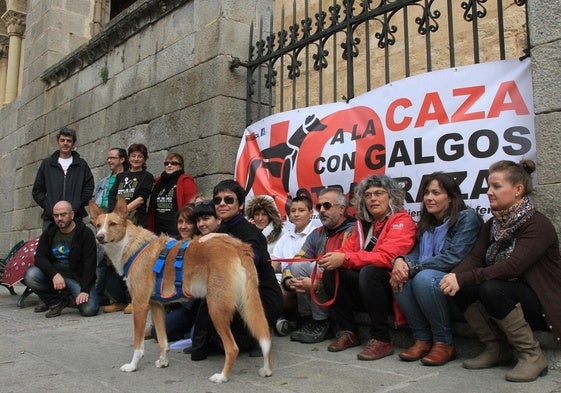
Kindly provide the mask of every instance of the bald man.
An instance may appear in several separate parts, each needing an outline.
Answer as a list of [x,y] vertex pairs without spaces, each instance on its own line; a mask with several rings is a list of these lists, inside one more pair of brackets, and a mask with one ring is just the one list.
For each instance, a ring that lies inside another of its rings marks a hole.
[[35,312],[46,312],[47,318],[60,316],[65,307],[77,307],[82,316],[96,316],[100,307],[94,283],[96,279],[96,260],[97,254],[95,236],[80,220],[75,221],[73,207],[68,201],[59,201],[54,206],[52,212],[53,222],[41,235],[35,257],[35,266],[30,268],[25,275],[25,283],[37,294],[41,301],[35,308]]

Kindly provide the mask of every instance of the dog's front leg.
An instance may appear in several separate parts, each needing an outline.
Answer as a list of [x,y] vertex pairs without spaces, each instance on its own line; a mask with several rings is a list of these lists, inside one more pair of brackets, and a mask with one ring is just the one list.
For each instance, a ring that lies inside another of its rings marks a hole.
[[135,297],[133,296],[132,304],[133,306],[134,335],[134,350],[133,357],[130,363],[121,366],[120,370],[126,372],[132,372],[137,370],[139,361],[144,355],[144,331],[146,323],[148,311],[148,305],[138,301],[135,301]]

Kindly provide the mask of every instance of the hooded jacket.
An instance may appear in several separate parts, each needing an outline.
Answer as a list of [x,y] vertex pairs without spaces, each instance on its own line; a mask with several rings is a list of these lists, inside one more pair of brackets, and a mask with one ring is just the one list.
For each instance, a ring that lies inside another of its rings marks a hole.
[[273,228],[266,236],[267,243],[269,244],[275,242],[281,237],[283,230],[283,224],[281,216],[273,198],[267,195],[260,195],[252,198],[247,204],[245,210],[246,216],[248,219],[252,219],[256,211],[263,210],[269,218]]

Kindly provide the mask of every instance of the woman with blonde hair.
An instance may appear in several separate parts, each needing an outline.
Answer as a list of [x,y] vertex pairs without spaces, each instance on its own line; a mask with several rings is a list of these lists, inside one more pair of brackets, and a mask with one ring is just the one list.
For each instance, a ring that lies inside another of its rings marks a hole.
[[444,276],[440,283],[441,290],[452,298],[464,314],[465,318],[485,345],[484,351],[476,358],[465,360],[462,367],[470,369],[483,369],[511,363],[512,355],[508,343],[516,350],[518,362],[514,368],[505,374],[506,380],[516,382],[530,382],[547,373],[547,362],[534,335],[532,330],[552,330],[558,341],[561,336],[561,259],[557,234],[550,220],[536,209],[530,195],[533,190],[531,174],[535,169],[534,161],[523,160],[518,163],[505,160],[493,163],[489,169],[487,194],[493,217],[485,223],[472,250],[452,272]]

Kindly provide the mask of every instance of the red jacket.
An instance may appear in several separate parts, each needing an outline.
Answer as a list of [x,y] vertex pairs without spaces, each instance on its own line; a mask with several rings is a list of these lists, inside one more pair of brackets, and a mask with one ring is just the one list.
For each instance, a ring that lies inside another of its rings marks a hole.
[[[192,177],[183,173],[179,177],[177,181],[176,187],[176,191],[177,205],[179,210],[186,204],[190,203],[193,200],[197,193],[197,187]],[[147,227],[150,231],[154,231],[155,227],[154,223],[155,215],[155,203],[150,203],[147,214]],[[160,180],[160,177],[154,179],[154,185]]]
[[352,232],[351,236],[337,252],[341,252],[345,253],[345,259],[341,267],[347,269],[359,269],[367,265],[373,265],[384,268],[390,272],[392,269],[392,262],[395,257],[399,255],[407,255],[413,247],[415,242],[416,225],[409,215],[404,211],[391,215],[388,219],[378,238],[375,248],[371,251],[365,251],[365,238],[367,230],[372,223],[357,220],[354,231]]

